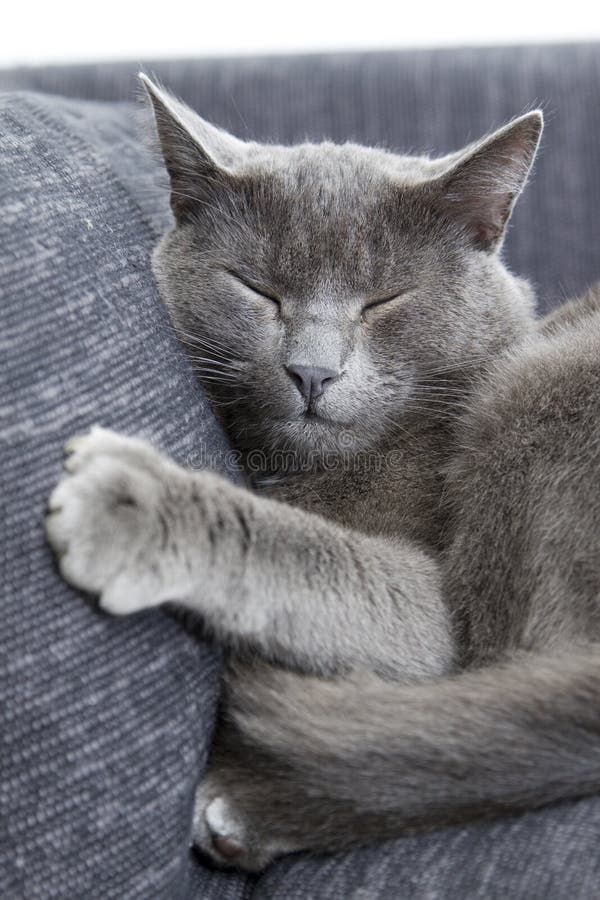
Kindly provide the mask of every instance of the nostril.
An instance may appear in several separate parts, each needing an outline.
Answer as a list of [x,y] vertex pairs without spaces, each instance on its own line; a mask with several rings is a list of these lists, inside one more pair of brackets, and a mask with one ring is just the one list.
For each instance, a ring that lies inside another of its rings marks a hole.
[[303,397],[310,402],[312,399],[322,395],[327,388],[335,381],[339,373],[333,370],[321,367],[298,365],[289,365],[287,368],[288,373],[294,382],[297,388]]
[[310,399],[311,389],[311,381],[309,371],[309,367],[289,365],[287,368],[288,373],[301,395],[306,399]]
[[334,379],[334,375],[328,375],[324,377],[320,375],[315,375],[312,380],[311,389],[311,397],[314,398],[321,396],[329,385]]

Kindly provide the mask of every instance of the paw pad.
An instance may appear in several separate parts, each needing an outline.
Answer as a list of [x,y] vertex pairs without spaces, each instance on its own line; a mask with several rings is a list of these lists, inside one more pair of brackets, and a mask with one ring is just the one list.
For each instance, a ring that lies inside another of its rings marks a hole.
[[246,853],[246,848],[240,843],[233,838],[221,835],[216,835],[211,833],[211,837],[213,848],[223,857],[227,859],[234,859],[241,856]]

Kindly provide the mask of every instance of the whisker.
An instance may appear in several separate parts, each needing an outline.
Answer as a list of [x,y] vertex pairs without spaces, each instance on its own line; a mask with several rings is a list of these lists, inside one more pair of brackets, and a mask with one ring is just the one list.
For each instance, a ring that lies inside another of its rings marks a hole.
[[244,402],[250,399],[247,395],[242,396],[238,396],[231,400],[227,401],[223,401],[215,398],[211,396],[209,399],[212,406],[225,407],[234,405],[239,403]]
[[202,382],[206,381],[226,385],[233,385],[237,383],[236,380],[228,379],[220,375],[215,375],[207,374],[198,370],[194,370],[198,372],[198,376]]
[[183,345],[187,348],[186,352],[190,355],[190,350],[196,350],[208,352],[217,360],[236,365],[240,365],[249,361],[244,357],[242,357],[238,354],[233,352],[228,348],[218,346],[207,341],[197,340],[193,342],[180,338],[179,339]]
[[200,374],[201,378],[209,375],[214,376],[224,383],[228,383],[233,384],[238,382],[238,379],[227,373],[223,373],[217,370],[204,367],[194,366],[194,371]]
[[240,373],[241,370],[236,365],[221,361],[213,358],[188,354],[190,359],[196,362],[209,364],[207,365],[216,367],[220,371],[229,371],[232,373]]
[[448,364],[425,370],[422,375],[433,375],[442,374],[450,372],[458,372],[462,370],[467,370],[475,368],[494,361],[497,357],[490,354],[472,357],[468,360],[457,363]]
[[192,335],[180,328],[174,327],[175,332],[181,341],[184,342],[184,337],[191,345],[210,346],[217,348],[219,350],[229,352],[231,348],[213,337],[209,337],[198,333]]

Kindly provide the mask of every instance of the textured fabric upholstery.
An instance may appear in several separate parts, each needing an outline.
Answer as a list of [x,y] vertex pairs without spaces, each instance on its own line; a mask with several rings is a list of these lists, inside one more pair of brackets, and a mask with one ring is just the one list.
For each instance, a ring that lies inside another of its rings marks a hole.
[[262,876],[252,896],[261,900],[420,900],[595,900],[600,894],[600,857],[597,849],[600,836],[600,799],[591,799],[491,824],[472,825],[404,839],[333,856],[289,858],[280,860]]
[[[0,551],[2,555],[0,641],[0,894],[6,900],[49,898],[104,900],[224,896],[212,875],[202,890],[185,891],[197,873],[189,849],[192,792],[210,741],[217,694],[216,655],[165,614],[153,612],[121,621],[100,615],[59,578],[41,526],[47,498],[60,473],[64,440],[96,422],[151,438],[182,461],[194,461],[201,446],[211,446],[215,462],[226,447],[158,301],[149,268],[149,254],[158,234],[110,164],[116,158],[124,169],[131,150],[131,116],[121,115],[119,137],[111,109],[97,110],[96,125],[85,144],[69,123],[85,128],[85,110],[5,94],[0,103],[0,456],[1,490]],[[137,164],[144,166],[144,154],[137,149]]]
[[[326,857],[299,856],[279,861],[259,878],[207,870],[187,850],[193,787],[206,755],[216,707],[218,660],[207,645],[165,613],[155,611],[122,621],[106,618],[59,580],[40,525],[47,496],[59,473],[65,437],[96,422],[150,437],[183,462],[196,463],[199,448],[208,448],[213,465],[222,465],[226,445],[167,323],[149,272],[149,253],[169,219],[165,194],[157,190],[157,166],[140,145],[132,106],[118,101],[131,97],[133,66],[0,72],[0,87],[30,87],[88,98],[82,101],[12,93],[0,98],[0,551],[1,555],[0,698],[0,897],[30,900],[50,898],[194,900],[305,900],[505,900],[589,900],[600,882],[600,801],[591,799],[489,825],[475,825]],[[576,289],[600,274],[597,249],[600,176],[594,166],[599,112],[593,106],[600,56],[597,47],[393,54],[162,64],[150,67],[205,115],[241,134],[286,140],[327,135],[409,148],[452,149],[537,100],[545,100],[552,113],[544,158],[512,231],[509,252],[515,268],[535,274],[539,283]]]
[[[600,44],[557,47],[549,46],[321,55],[217,60],[148,62],[144,65],[203,115],[239,135],[285,142],[329,137],[339,141],[356,140],[403,150],[446,152],[459,147],[528,108],[540,103],[546,111],[547,124],[542,153],[532,182],[518,206],[507,244],[508,258],[514,270],[532,278],[539,288],[540,308],[546,309],[600,277],[600,168],[597,163],[600,128]],[[92,65],[0,72],[0,88],[22,87],[89,99],[129,101],[135,90],[135,74],[140,64]]]

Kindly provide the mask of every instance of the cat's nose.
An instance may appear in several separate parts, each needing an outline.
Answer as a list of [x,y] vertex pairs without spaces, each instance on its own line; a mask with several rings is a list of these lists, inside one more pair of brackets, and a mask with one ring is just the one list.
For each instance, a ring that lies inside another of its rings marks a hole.
[[338,377],[339,373],[333,370],[326,368],[312,366],[296,365],[290,365],[286,367],[289,374],[302,396],[309,402],[313,399],[322,395],[327,388]]

